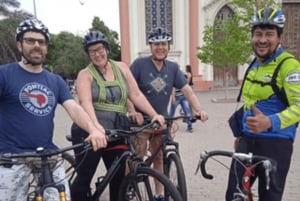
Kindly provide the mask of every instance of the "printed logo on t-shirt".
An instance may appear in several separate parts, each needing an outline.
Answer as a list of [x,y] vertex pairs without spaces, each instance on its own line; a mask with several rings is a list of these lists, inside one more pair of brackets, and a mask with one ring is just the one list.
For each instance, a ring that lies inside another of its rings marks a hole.
[[45,116],[52,112],[53,109],[55,104],[55,98],[53,92],[46,86],[39,83],[33,82],[25,85],[21,90],[19,98],[21,103],[26,110],[31,113],[38,116]]

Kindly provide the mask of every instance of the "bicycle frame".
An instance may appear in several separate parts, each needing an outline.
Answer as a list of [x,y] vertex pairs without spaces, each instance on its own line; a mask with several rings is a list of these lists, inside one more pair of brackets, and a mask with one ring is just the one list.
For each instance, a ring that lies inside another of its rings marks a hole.
[[[132,151],[133,150],[129,150],[124,152],[123,153],[119,158],[116,158],[104,176],[98,177],[97,181],[95,184],[96,187],[94,192],[92,193],[91,194],[91,201],[96,201],[101,198],[101,196],[105,189],[109,184],[113,177],[119,169],[120,167],[120,163],[121,165],[123,161],[128,159],[128,158],[133,156]],[[128,166],[131,170],[132,166],[133,168],[132,164],[128,164]],[[130,161],[132,160],[127,160]]]
[[[115,159],[110,167],[103,176],[98,177],[95,183],[95,190],[91,190],[89,196],[89,201],[96,201],[100,200],[102,194],[113,178],[125,160],[129,171],[127,175],[122,182],[120,189],[119,199],[124,199],[125,194],[130,197],[130,199],[134,198],[138,200],[142,199],[145,195],[147,200],[152,200],[154,193],[150,180],[153,179],[157,179],[157,181],[162,182],[167,190],[165,191],[165,195],[176,200],[182,200],[179,192],[166,176],[150,168],[145,164],[143,160],[137,157],[133,146],[130,139],[130,135],[135,135],[139,133],[146,128],[148,128],[151,126],[157,125],[157,123],[150,123],[145,125],[137,130],[133,130],[127,131],[115,129],[109,129],[105,130],[108,137],[108,141],[113,140],[120,139],[124,139],[127,150],[122,153],[121,156]],[[108,149],[104,149],[104,151],[108,151],[118,149],[123,149],[125,145],[117,145],[116,147],[112,147]],[[145,192],[139,188],[143,189],[143,185],[144,183]]]
[[[177,155],[180,156],[179,153],[179,143],[173,140],[172,136],[171,135],[171,131],[174,119],[175,120],[184,118],[182,119],[190,118],[186,116],[178,116],[176,117],[165,117],[166,123],[167,124],[166,129],[160,130],[153,134],[156,135],[162,135],[162,140],[158,147],[155,149],[151,156],[148,157],[145,161],[146,164],[150,166],[150,164],[151,166],[161,149],[163,153],[164,170],[165,169],[166,159],[169,153],[173,152]],[[166,169],[164,172],[166,173]]]
[[[187,201],[187,191],[185,175],[183,165],[180,157],[179,150],[179,143],[175,141],[172,136],[172,128],[174,120],[182,119],[191,118],[187,116],[177,116],[175,117],[165,117],[166,125],[166,129],[154,131],[154,135],[161,135],[162,139],[160,143],[153,152],[152,154],[145,159],[145,163],[150,167],[154,162],[161,150],[162,151],[163,173],[168,176],[168,177],[180,192],[182,196],[183,200]],[[146,116],[146,122],[148,119]]]
[[[3,165],[25,164],[29,163],[33,165],[33,170],[38,172],[39,175],[36,181],[38,185],[35,188],[34,200],[39,201],[43,201],[43,194],[46,188],[53,187],[58,191],[59,199],[61,201],[65,201],[67,200],[66,196],[65,187],[63,184],[58,184],[54,181],[53,176],[53,168],[50,166],[54,164],[52,164],[50,158],[52,157],[81,146],[85,146],[86,143],[79,144],[67,147],[57,150],[52,150],[50,151],[46,150],[42,147],[37,148],[35,152],[18,153],[16,154],[10,153],[6,153],[2,154],[0,158],[2,162],[2,166]],[[26,158],[36,158],[40,159],[40,163],[39,161],[26,162]],[[13,161],[13,159],[25,159],[21,161]],[[59,161],[57,160],[54,165],[56,166]],[[34,172],[31,173],[34,174]]]
[[160,144],[159,145],[149,157],[145,159],[145,163],[149,166],[151,166],[156,158],[160,151],[162,151],[163,155],[163,157],[164,167],[165,167],[167,155],[171,152],[173,152],[179,156],[179,143],[173,140],[171,136],[170,137],[170,132],[167,130],[162,130],[160,134],[154,134],[157,135],[162,135],[162,140]]
[[[237,186],[237,191],[239,192],[233,194],[234,200],[232,201],[253,201],[253,195],[251,191],[252,184],[251,182],[251,178],[254,172],[257,165],[262,164],[262,166],[265,170],[266,181],[267,181],[266,185],[266,189],[269,189],[270,185],[273,185],[277,189],[275,178],[274,176],[277,168],[277,162],[272,159],[264,156],[254,155],[251,153],[246,154],[244,153],[231,152],[227,151],[223,151],[215,150],[217,151],[206,152],[202,152],[200,158],[196,172],[196,174],[201,167],[201,173],[204,178],[209,179],[213,179],[212,175],[207,173],[205,166],[208,158],[215,156],[223,156],[230,157],[238,163],[243,164],[245,170],[244,171],[241,185],[242,189]],[[246,163],[242,163],[242,161],[245,162]],[[219,160],[214,159],[217,161]]]

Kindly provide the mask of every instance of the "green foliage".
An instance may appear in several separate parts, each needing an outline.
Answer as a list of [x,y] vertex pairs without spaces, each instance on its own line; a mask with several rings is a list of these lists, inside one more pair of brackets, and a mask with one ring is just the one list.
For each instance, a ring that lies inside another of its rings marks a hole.
[[[89,62],[88,58],[82,47],[82,36],[77,36],[68,32],[61,32],[57,35],[51,34],[51,43],[49,46],[47,58],[45,62],[45,68],[53,72],[61,75],[62,77],[70,79],[76,79],[78,73],[82,68],[86,67]],[[23,20],[33,16],[32,14],[19,10],[20,1],[14,0],[0,0],[0,64],[8,63],[19,60],[19,54],[16,47],[15,32],[17,25]],[[115,60],[120,60],[120,48],[118,34],[117,32],[109,29],[98,17],[94,17],[93,21],[92,21],[90,30],[98,30],[104,33],[108,37],[110,44],[110,57]]]
[[228,4],[234,11],[234,15],[230,18],[221,22],[216,20],[213,26],[205,26],[204,31],[204,38],[203,36],[204,45],[198,48],[198,57],[203,63],[207,63],[212,64],[217,67],[235,67],[240,64],[243,64],[249,62],[249,59],[252,54],[252,51],[250,41],[250,21],[256,6],[263,7],[267,4],[270,5],[274,4],[274,0],[265,0],[262,4],[257,5],[256,0],[229,0]]
[[63,76],[69,79],[75,79],[78,71],[85,67],[89,62],[87,57],[82,47],[82,38],[78,36],[73,35],[72,33],[66,32],[61,32],[57,35],[51,35],[51,43],[49,46],[48,54],[46,64],[46,66],[54,72]]

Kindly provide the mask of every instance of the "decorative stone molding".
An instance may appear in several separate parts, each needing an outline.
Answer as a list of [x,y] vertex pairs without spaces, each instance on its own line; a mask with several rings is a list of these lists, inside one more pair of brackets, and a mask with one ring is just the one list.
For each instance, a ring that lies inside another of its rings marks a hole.
[[210,11],[215,10],[223,5],[224,5],[229,1],[227,0],[210,0],[212,1],[208,1],[208,2],[203,8],[204,11],[207,12],[212,12]]

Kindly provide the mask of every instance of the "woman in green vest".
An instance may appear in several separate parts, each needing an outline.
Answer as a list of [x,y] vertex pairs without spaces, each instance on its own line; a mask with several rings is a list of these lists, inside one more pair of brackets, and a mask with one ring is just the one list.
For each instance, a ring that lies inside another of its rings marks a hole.
[[[79,102],[91,118],[96,127],[108,129],[129,129],[129,121],[127,115],[127,110],[126,103],[128,98],[137,107],[155,120],[158,120],[162,126],[164,122],[163,116],[157,114],[138,87],[136,82],[127,65],[122,62],[117,62],[109,59],[109,43],[107,37],[102,33],[98,31],[91,31],[84,37],[83,46],[91,62],[88,66],[80,71],[77,78],[77,93]],[[120,156],[124,151],[119,149],[107,151],[104,149],[96,151],[90,150],[88,154],[84,159],[79,168],[77,177],[71,188],[72,201],[79,201],[88,200],[88,194],[90,190],[90,184],[99,162],[102,157],[106,168],[109,168],[116,157]],[[110,191],[110,200],[115,201],[120,183],[125,174],[125,164],[114,177],[109,187]],[[79,143],[89,135],[74,124],[73,123],[71,131],[72,133],[73,144]],[[107,143],[107,149],[116,145],[125,144],[122,140]],[[82,154],[75,157],[78,162],[82,161]],[[106,136],[97,136],[101,141]],[[82,150],[76,150],[77,153]]]

